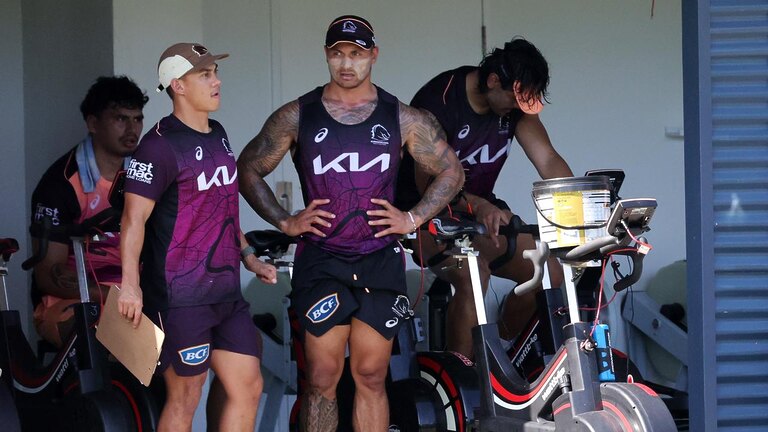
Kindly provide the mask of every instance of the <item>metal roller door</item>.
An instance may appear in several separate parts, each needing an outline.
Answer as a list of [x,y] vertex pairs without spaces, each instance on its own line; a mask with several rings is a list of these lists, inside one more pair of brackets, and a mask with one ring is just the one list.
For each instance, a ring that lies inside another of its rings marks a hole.
[[686,180],[688,275],[690,358],[699,360],[689,366],[691,429],[697,431],[768,431],[768,0],[719,0],[690,2],[683,0],[684,81],[686,136]]

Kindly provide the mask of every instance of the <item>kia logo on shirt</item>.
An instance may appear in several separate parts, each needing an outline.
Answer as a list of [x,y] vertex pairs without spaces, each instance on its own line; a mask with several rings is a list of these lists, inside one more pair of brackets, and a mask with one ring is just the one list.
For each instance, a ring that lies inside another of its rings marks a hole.
[[202,192],[207,190],[214,186],[219,187],[233,184],[237,177],[237,171],[235,168],[234,173],[230,174],[227,166],[218,166],[210,179],[207,179],[204,171],[197,178],[198,190]]
[[347,152],[338,156],[326,164],[323,163],[321,154],[313,160],[313,170],[314,174],[319,175],[325,174],[327,171],[332,170],[338,173],[355,172],[364,172],[378,165],[379,167],[379,172],[385,172],[390,167],[390,155],[387,153],[383,153],[361,166],[358,152]]

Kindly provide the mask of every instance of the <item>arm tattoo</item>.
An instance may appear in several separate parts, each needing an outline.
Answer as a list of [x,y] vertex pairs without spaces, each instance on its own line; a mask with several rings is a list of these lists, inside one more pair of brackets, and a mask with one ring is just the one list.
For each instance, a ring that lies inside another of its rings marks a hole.
[[405,142],[419,169],[435,177],[425,191],[420,201],[411,211],[425,220],[433,216],[446,206],[459,191],[464,182],[464,173],[456,155],[446,141],[446,135],[436,118],[430,113],[424,110],[420,110],[401,104],[401,129],[405,137]]
[[273,192],[263,178],[275,169],[294,143],[298,134],[299,108],[298,100],[285,105],[276,111],[268,118],[259,134],[247,144],[237,161],[240,192],[252,208],[266,221],[277,227],[281,221],[286,219],[289,215],[279,204]]

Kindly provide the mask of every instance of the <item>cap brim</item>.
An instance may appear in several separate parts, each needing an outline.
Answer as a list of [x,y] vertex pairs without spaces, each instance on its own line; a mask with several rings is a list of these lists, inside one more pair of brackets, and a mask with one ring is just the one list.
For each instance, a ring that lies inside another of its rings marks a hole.
[[[224,53],[226,54],[211,55],[206,58],[194,66],[178,78],[181,78],[193,71],[198,70],[202,68],[210,65],[214,63],[218,60],[223,59],[229,57],[229,53]],[[162,92],[166,88],[161,84],[156,88],[156,92]]]
[[355,40],[339,40],[334,42],[334,43],[330,45],[326,45],[327,48],[332,48],[339,44],[344,43],[348,43],[353,44],[365,50],[369,50],[374,46],[376,46],[372,44],[369,48]]
[[229,57],[229,53],[224,53],[226,54],[211,55],[207,57],[194,66],[191,70],[186,73],[188,73],[192,71],[197,70],[210,65],[214,63],[218,60]]

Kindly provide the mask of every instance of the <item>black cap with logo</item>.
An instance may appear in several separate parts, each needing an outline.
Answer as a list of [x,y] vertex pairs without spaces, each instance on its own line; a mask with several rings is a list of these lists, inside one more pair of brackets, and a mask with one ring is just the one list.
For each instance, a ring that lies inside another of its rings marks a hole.
[[366,50],[373,48],[376,43],[372,26],[366,19],[353,15],[344,15],[333,20],[329,26],[326,35],[325,47],[331,48],[337,44],[345,42],[352,43]]

